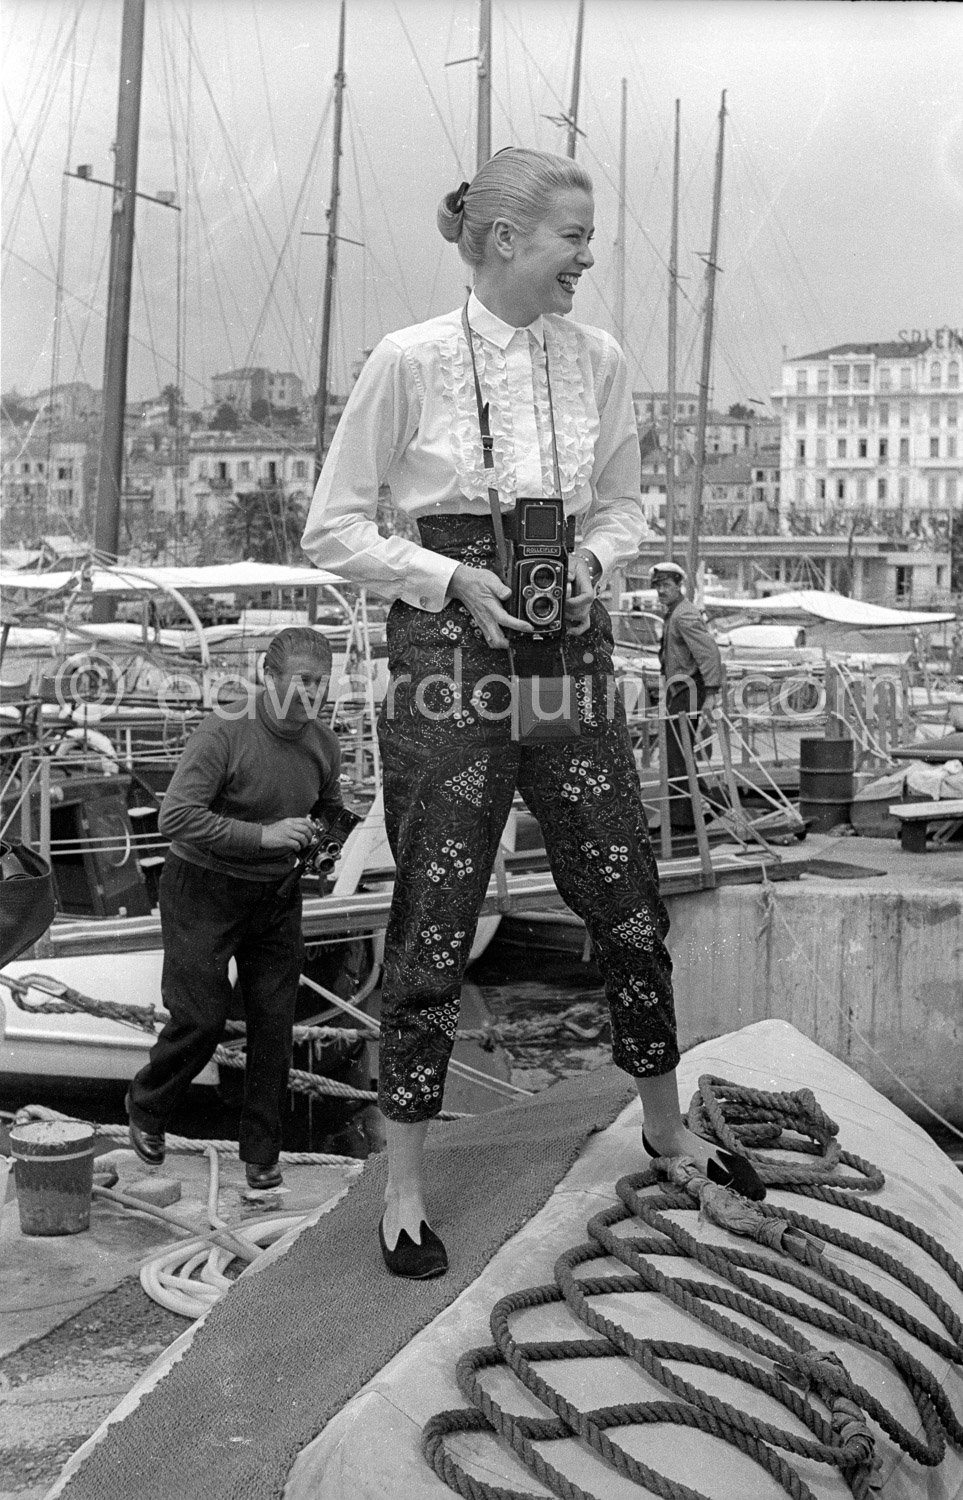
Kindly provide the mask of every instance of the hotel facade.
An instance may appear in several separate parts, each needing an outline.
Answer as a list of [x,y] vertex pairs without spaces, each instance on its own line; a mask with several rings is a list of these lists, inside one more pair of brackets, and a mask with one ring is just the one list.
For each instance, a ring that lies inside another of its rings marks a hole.
[[922,338],[875,343],[847,343],[783,362],[781,388],[772,394],[773,407],[781,414],[781,493],[783,529],[791,531],[807,519],[848,531],[854,523],[896,534],[924,521],[943,528],[963,502],[963,452],[961,448],[963,332],[946,328]]

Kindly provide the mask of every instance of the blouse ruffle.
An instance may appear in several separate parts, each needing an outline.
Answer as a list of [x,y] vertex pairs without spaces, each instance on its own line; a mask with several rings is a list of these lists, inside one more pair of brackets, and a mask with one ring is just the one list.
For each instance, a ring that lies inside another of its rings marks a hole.
[[[484,467],[472,363],[463,337],[442,341],[437,348],[444,400],[450,414],[451,455],[461,491],[466,497],[487,501],[489,485],[493,482],[504,502],[514,502],[518,490],[512,411],[530,399],[512,370],[504,350],[480,337],[475,340],[475,357],[483,399],[489,401],[489,419],[493,440],[494,476]],[[562,497],[569,500],[590,483],[596,441],[600,425],[587,353],[582,352],[576,331],[545,319],[545,324]],[[543,353],[529,334],[541,474],[545,494],[555,493],[551,416]]]

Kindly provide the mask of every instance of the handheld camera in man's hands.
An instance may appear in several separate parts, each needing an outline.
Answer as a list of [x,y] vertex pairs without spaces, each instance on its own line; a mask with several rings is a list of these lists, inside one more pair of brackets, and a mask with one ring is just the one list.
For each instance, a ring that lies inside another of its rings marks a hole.
[[317,874],[327,873],[332,868],[340,856],[343,846],[351,832],[364,819],[343,806],[331,821],[326,822],[315,818],[310,819],[313,830],[312,838],[298,856],[298,862],[302,870]]
[[296,856],[295,865],[276,892],[279,897],[287,897],[301,877],[307,873],[319,875],[328,873],[335,865],[350,834],[364,819],[346,807],[342,807],[333,819],[326,821],[313,817],[308,818],[312,828],[312,837]]

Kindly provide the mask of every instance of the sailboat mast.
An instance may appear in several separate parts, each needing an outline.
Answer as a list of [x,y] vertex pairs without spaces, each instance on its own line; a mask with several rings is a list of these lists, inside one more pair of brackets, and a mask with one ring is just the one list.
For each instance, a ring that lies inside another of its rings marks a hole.
[[340,191],[340,166],[342,149],[343,100],[345,84],[345,0],[341,0],[339,30],[338,61],[335,76],[335,104],[331,192],[328,211],[327,248],[323,296],[322,323],[316,420],[315,461],[315,483],[320,475],[325,451],[326,419],[329,397],[330,345],[334,287],[336,268],[338,219]]
[[703,340],[697,424],[697,435],[693,481],[688,556],[688,569],[690,589],[694,590],[699,559],[699,535],[701,523],[702,492],[711,361],[715,280],[717,265],[723,163],[726,91],[722,92],[719,116],[719,133],[716,157],[710,246],[706,275],[706,306]]
[[570,106],[567,118],[568,131],[566,155],[570,158],[575,159],[578,130],[577,126],[580,88],[581,66],[583,42],[585,0],[579,0],[574,63]]
[[623,76],[621,83],[620,147],[619,168],[619,189],[616,250],[615,325],[616,336],[620,346],[625,347],[625,283],[626,261],[626,166],[627,144],[627,81]]
[[[110,245],[108,298],[103,389],[103,417],[99,458],[94,546],[101,559],[116,561],[119,548],[120,510],[124,461],[124,434],[132,276],[145,12],[145,0],[124,0],[113,202]],[[111,617],[107,600],[96,600],[93,618],[99,624]]]
[[476,172],[491,158],[491,31],[492,19],[491,0],[480,0],[479,11],[479,26],[477,60],[477,131]]
[[680,100],[675,100],[675,123],[668,308],[668,351],[667,400],[668,409],[666,475],[665,554],[666,560],[672,560],[674,546],[676,437],[677,331],[678,278],[678,226],[680,159]]

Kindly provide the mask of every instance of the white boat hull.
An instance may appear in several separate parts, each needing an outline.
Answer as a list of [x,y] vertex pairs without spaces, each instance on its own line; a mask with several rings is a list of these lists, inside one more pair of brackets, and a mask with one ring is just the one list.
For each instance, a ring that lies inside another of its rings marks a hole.
[[[16,1005],[7,987],[0,988],[0,1076],[13,1074],[49,1078],[85,1078],[93,1080],[129,1080],[146,1061],[155,1036],[135,1026],[77,1011],[55,1016]],[[22,980],[31,974],[43,974],[95,999],[122,1003],[143,1011],[147,1015],[161,1006],[162,949],[157,948],[122,954],[87,953],[65,958],[21,960],[6,964],[4,972]],[[199,1084],[216,1085],[218,1075],[215,1065],[208,1065],[195,1081]],[[25,1006],[40,1006],[52,998],[34,988],[26,999]]]

